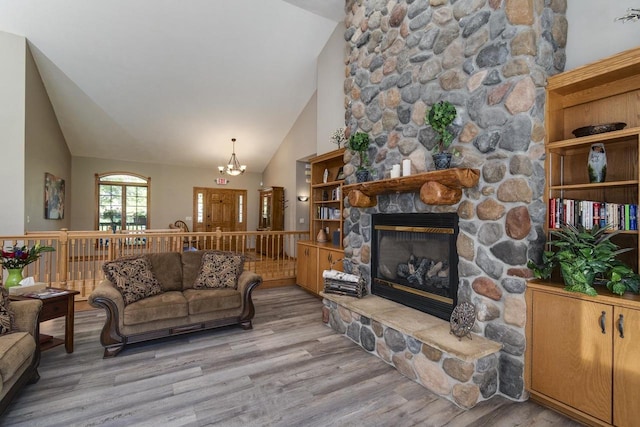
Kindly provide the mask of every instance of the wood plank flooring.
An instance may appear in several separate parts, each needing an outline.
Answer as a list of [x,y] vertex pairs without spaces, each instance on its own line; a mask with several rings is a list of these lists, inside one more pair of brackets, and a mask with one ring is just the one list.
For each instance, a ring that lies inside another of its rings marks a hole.
[[[105,314],[101,309],[76,313],[75,353],[67,355],[61,346],[43,353],[39,371],[41,380],[24,388],[0,420],[2,426],[377,426],[573,426],[580,425],[532,402],[515,403],[497,396],[466,412],[401,375],[393,368],[321,323],[321,302],[296,286],[257,290],[254,294],[256,313],[253,330],[247,331],[234,327],[188,335],[129,347],[116,358],[102,359],[103,350],[99,343],[99,333]],[[62,318],[43,323],[43,332],[61,335],[63,330]]]

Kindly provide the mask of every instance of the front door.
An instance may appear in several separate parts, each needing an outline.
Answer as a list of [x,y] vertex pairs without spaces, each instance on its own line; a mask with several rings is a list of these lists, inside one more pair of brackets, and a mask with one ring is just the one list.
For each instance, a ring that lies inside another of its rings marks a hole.
[[195,232],[214,232],[219,227],[223,232],[236,231],[246,231],[247,227],[246,222],[246,210],[247,190],[226,190],[211,188],[194,188],[194,209],[193,216],[194,220],[193,224]]
[[206,231],[210,232],[215,230],[219,227],[223,232],[228,231],[235,231],[236,218],[235,217],[236,206],[235,199],[235,191],[223,191],[209,191],[207,195],[208,205],[208,213],[206,223]]

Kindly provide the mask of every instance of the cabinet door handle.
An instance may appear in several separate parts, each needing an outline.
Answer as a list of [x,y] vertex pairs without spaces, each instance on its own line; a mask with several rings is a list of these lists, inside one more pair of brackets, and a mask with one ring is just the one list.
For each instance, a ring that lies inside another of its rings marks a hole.
[[600,326],[602,330],[602,333],[605,334],[606,332],[606,327],[605,322],[606,324],[606,312],[604,311],[601,312],[600,321]]
[[618,326],[619,330],[620,338],[624,338],[624,318],[623,314],[621,314],[619,315]]

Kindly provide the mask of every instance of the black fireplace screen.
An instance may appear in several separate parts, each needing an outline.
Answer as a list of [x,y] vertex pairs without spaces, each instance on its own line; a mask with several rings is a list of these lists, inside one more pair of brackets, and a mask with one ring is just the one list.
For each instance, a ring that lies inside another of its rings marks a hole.
[[372,265],[372,293],[439,317],[448,320],[457,302],[458,279],[457,270],[458,259],[456,245],[458,230],[458,214],[416,214],[373,214]]

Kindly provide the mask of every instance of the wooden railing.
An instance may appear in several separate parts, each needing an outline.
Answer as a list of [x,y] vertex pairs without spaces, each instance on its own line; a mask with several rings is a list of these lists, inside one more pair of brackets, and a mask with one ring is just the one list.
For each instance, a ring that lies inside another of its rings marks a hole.
[[120,257],[172,251],[178,252],[190,250],[221,250],[238,252],[245,255],[245,268],[261,275],[265,284],[294,283],[296,272],[296,245],[298,240],[308,239],[308,232],[293,231],[227,232],[183,232],[178,229],[148,230],[112,233],[97,231],[71,231],[64,229],[59,231],[45,232],[30,232],[25,235],[7,236],[0,236],[3,248],[25,245],[31,247],[36,244],[55,247],[56,251],[42,253],[39,260],[26,267],[23,273],[24,277],[33,277],[38,282],[44,282],[51,286],[80,291],[79,299],[86,299],[95,287],[103,278],[102,265],[106,262]]

